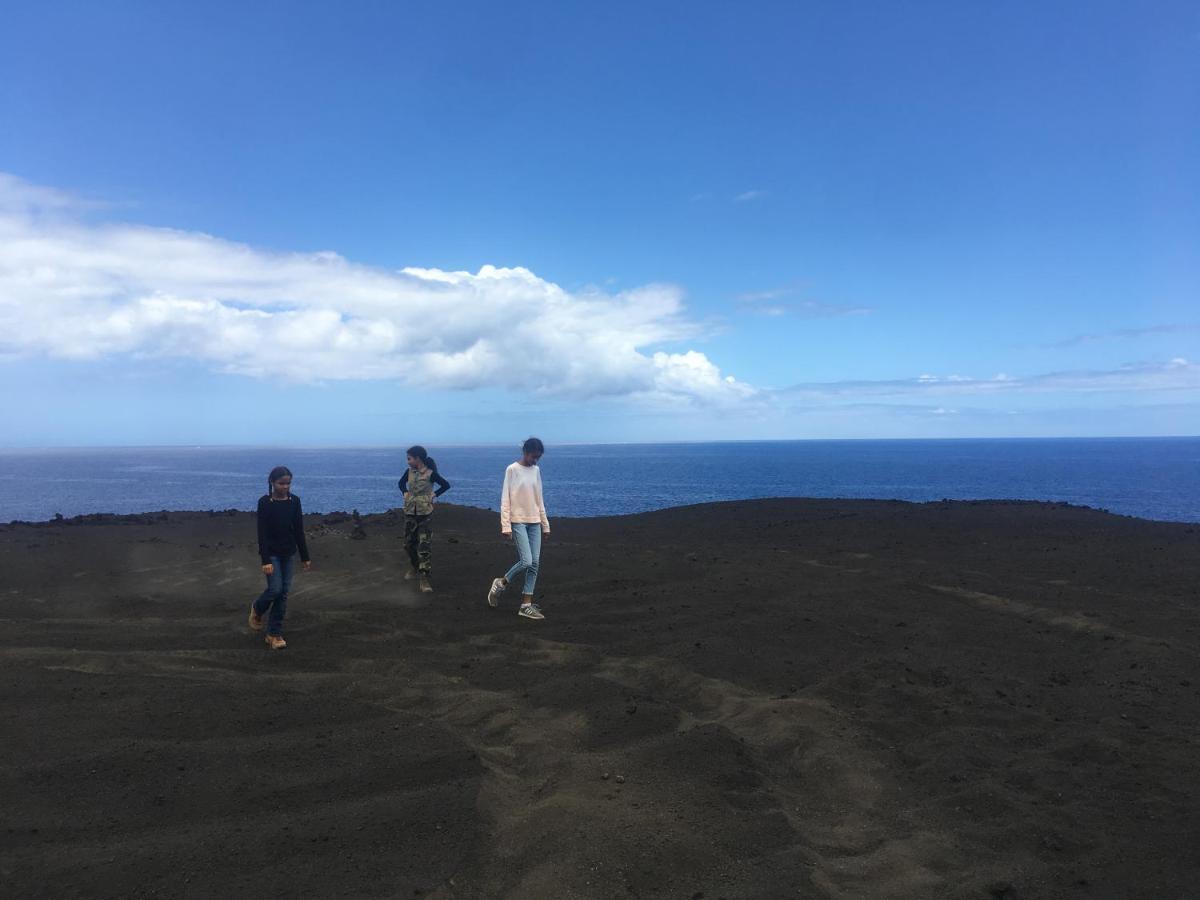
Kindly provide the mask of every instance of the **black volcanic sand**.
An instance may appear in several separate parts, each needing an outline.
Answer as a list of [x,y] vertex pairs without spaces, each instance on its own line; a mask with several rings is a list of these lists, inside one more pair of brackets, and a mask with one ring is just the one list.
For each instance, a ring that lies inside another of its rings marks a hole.
[[1175,898],[1200,897],[1200,527],[1139,521],[1084,509],[1039,504],[804,501],[736,502],[621,518],[557,521],[544,550],[544,623],[519,620],[511,592],[498,611],[484,605],[486,587],[511,559],[492,512],[445,506],[435,515],[435,596],[423,596],[402,579],[399,517],[364,517],[361,540],[346,517],[308,517],[315,571],[297,577],[286,632],[291,648],[273,654],[246,627],[247,604],[261,588],[251,514],[192,513],[0,526],[0,734],[0,892],[6,896],[692,898],[824,897]]

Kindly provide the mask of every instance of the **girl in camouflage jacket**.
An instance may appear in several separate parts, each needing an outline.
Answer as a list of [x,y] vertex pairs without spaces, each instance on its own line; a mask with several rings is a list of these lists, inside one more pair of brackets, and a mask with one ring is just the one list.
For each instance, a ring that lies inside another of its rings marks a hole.
[[399,488],[403,492],[405,521],[405,546],[411,562],[411,568],[406,574],[406,581],[418,576],[421,592],[432,593],[431,576],[431,523],[434,506],[434,499],[450,489],[450,483],[439,474],[434,460],[421,445],[408,448],[407,455],[408,468],[399,482]]

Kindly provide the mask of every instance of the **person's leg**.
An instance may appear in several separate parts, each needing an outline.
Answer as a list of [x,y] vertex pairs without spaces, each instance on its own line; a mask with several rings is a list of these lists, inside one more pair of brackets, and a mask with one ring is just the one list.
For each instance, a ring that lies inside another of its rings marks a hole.
[[405,538],[404,536],[405,547],[413,570],[418,570],[419,562],[417,547],[418,539],[418,521],[416,516],[410,515],[405,515]]
[[278,558],[274,560],[279,579],[279,590],[271,606],[271,612],[268,622],[268,634],[281,636],[284,618],[286,614],[287,600],[294,572],[296,555],[285,558]]
[[428,578],[431,574],[432,517],[428,515],[419,517],[417,527],[415,554],[417,568],[420,575]]
[[527,526],[527,538],[530,549],[530,562],[525,571],[525,578],[523,602],[532,602],[535,587],[540,565],[540,552],[542,540],[542,533],[540,524],[535,523]]
[[273,567],[273,573],[266,576],[266,588],[254,603],[254,612],[260,617],[265,615],[282,589],[282,568],[278,557],[271,557],[270,561]]
[[520,616],[527,619],[538,620],[544,619],[544,615],[533,602],[533,593],[536,582],[540,552],[541,536],[541,527],[539,523],[513,525],[515,537],[519,526],[522,531],[522,541],[528,549],[527,561],[524,570],[525,575],[523,592],[519,612]]
[[518,555],[518,560],[504,576],[506,582],[511,582],[531,564],[532,556],[528,538],[528,533],[524,524],[520,523],[512,523],[512,539]]

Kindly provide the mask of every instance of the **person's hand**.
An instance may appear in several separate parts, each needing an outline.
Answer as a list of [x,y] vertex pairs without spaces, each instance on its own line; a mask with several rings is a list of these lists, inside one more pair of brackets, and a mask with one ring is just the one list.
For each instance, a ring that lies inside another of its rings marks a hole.
[[262,566],[262,571],[265,575],[270,576],[274,573],[274,565],[269,563]]
[[403,497],[404,501],[408,501],[411,495],[411,492],[408,491],[404,492]]
[[307,560],[309,561],[304,561],[302,565],[305,572],[308,572],[312,570],[312,564],[311,560]]
[[507,540],[511,541],[513,536],[511,532],[504,532],[503,534],[502,532],[502,537]]

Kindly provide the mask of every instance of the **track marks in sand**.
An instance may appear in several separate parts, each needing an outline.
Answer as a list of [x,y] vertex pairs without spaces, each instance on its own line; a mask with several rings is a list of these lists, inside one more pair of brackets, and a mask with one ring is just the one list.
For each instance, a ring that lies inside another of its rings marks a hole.
[[[907,821],[891,801],[901,789],[886,775],[891,765],[869,748],[874,743],[835,707],[815,696],[767,697],[725,680],[703,676],[674,661],[657,657],[621,657],[578,645],[523,635],[518,640],[489,636],[473,638],[460,652],[476,655],[519,655],[527,665],[550,673],[565,667],[616,687],[605,700],[600,691],[585,717],[534,705],[515,691],[499,690],[485,697],[476,686],[461,685],[462,702],[447,702],[444,683],[438,688],[418,680],[408,701],[426,705],[430,696],[441,696],[440,721],[451,726],[478,751],[489,773],[480,792],[484,809],[529,810],[495,823],[509,845],[496,852],[521,855],[515,835],[524,827],[558,821],[563,829],[604,828],[607,841],[619,840],[619,828],[633,827],[646,834],[648,817],[661,816],[662,852],[703,865],[703,841],[722,841],[721,836],[680,833],[678,822],[700,819],[694,810],[710,802],[731,810],[728,827],[753,835],[763,857],[793,871],[795,879],[830,897],[877,896],[919,897],[944,888],[951,873],[988,869],[989,852],[928,821]],[[630,783],[618,789],[597,779],[599,772],[622,766],[630,773]],[[531,762],[546,774],[543,792],[531,791],[523,767]],[[624,719],[623,738],[613,743],[596,732]],[[707,759],[712,771],[695,772],[677,760]],[[495,791],[525,792],[524,803],[510,794],[503,803],[486,800]],[[754,876],[744,871],[734,883],[753,893]],[[510,889],[537,887],[532,874]],[[634,725],[638,717],[651,715],[649,731]],[[599,806],[591,809],[577,805],[589,795]],[[620,703],[610,721],[602,709]],[[629,849],[636,870],[639,850]]]
[[340,575],[328,575],[317,569],[310,573],[298,572],[288,598],[301,598],[308,596],[318,596],[367,594],[374,597],[391,586],[397,580],[396,575],[398,567],[394,564],[359,569]]
[[[186,680],[190,682],[221,683],[263,673],[253,657],[261,655],[257,642],[252,656],[241,650],[214,651],[185,649],[159,650],[132,650],[126,649],[110,651],[92,649],[75,652],[65,651],[61,648],[25,646],[0,650],[0,659],[13,664],[27,663],[34,664],[47,671],[71,672],[104,677],[124,677],[135,676]],[[288,672],[286,677],[295,678],[295,673]],[[306,677],[312,678],[312,673],[304,673]]]
[[[138,673],[114,673],[119,680],[101,696],[90,692],[88,702],[104,713],[76,721],[84,739],[73,747],[37,742],[32,724],[26,740],[14,740],[0,776],[0,833],[6,836],[0,874],[10,885],[38,885],[58,896],[150,896],[252,896],[278,884],[300,885],[311,896],[340,896],[355,876],[385,886],[390,896],[413,896],[450,880],[481,839],[474,805],[480,771],[468,748],[445,728],[343,697],[335,706],[316,707],[312,696],[290,688],[274,692],[268,704],[246,692],[242,682],[148,681]],[[78,673],[57,671],[37,676],[36,688],[20,701],[41,720],[78,715],[77,689],[87,691],[94,680]],[[406,739],[419,729],[420,741]]]
[[1065,612],[1031,603],[992,594],[944,585],[928,584],[927,588],[945,596],[949,596],[984,610],[1004,614],[1079,633],[1094,634],[1160,646],[1168,646],[1176,650],[1182,650],[1168,642],[1155,639],[1108,624],[1081,612]]
[[[609,659],[602,666],[602,675],[634,689],[666,694],[688,715],[687,731],[715,726],[727,731],[749,750],[760,788],[774,800],[798,839],[793,850],[810,870],[814,884],[832,897],[860,896],[865,892],[888,897],[916,897],[945,886],[943,874],[962,870],[968,859],[951,831],[938,831],[925,822],[923,830],[891,812],[886,801],[900,789],[887,777],[889,765],[868,748],[870,741],[858,732],[855,724],[827,702],[812,696],[773,697],[751,692],[728,681],[701,676],[672,661],[654,658]],[[986,854],[975,856],[978,863],[985,864]]]

